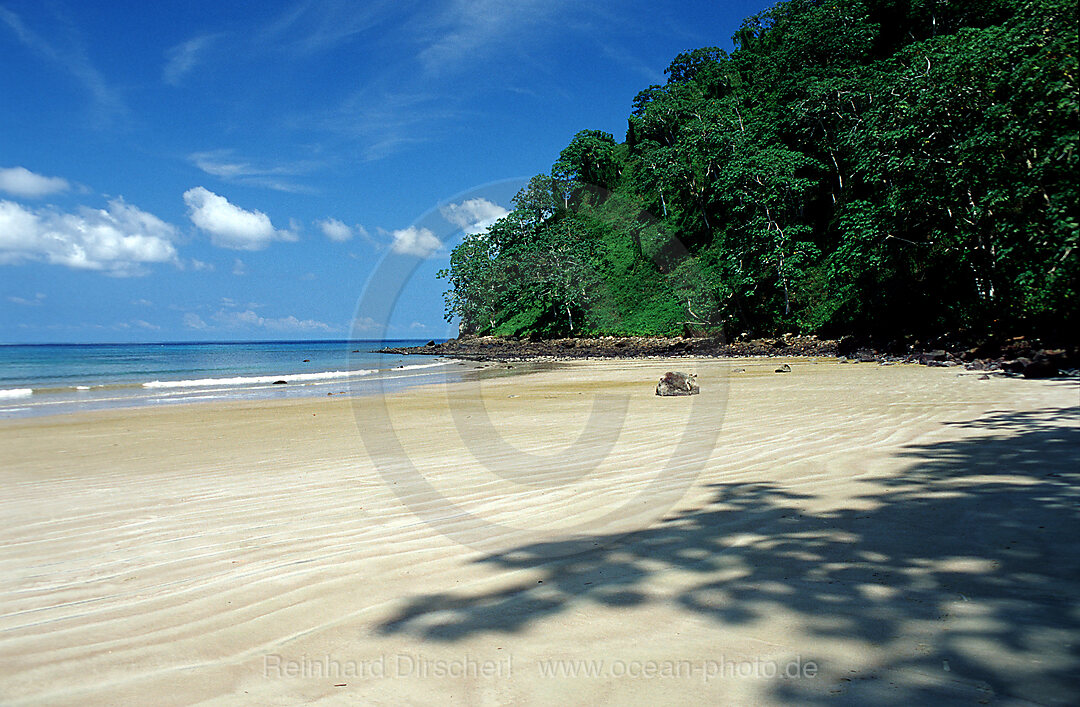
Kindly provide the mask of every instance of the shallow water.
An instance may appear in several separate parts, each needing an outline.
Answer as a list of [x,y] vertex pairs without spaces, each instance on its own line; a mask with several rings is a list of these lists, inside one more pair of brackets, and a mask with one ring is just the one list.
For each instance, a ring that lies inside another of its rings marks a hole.
[[118,407],[171,404],[196,401],[293,397],[347,393],[364,393],[391,383],[396,387],[432,382],[461,374],[450,359],[378,354],[373,351],[386,346],[407,346],[425,343],[417,340],[339,341],[126,344],[0,345],[0,419]]

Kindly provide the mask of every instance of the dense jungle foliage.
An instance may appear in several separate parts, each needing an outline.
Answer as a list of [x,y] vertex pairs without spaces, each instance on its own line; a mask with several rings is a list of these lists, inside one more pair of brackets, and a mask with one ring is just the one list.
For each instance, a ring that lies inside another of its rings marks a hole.
[[1074,0],[789,0],[743,22],[731,53],[707,47],[679,55],[669,66],[666,84],[649,86],[635,98],[624,143],[596,130],[580,131],[560,154],[549,175],[536,176],[516,197],[514,210],[483,234],[469,236],[453,250],[448,270],[447,318],[461,318],[463,331],[512,335],[672,334],[689,326],[728,336],[797,332],[882,338],[953,336],[976,339],[1004,332],[1075,340],[1079,319],[1077,4]]

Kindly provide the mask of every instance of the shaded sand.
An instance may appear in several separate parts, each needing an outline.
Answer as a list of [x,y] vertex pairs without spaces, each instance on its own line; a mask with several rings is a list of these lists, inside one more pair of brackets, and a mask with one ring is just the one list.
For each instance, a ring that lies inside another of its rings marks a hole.
[[[1080,503],[1080,392],[1074,382],[977,379],[950,369],[792,360],[792,373],[773,374],[778,361],[592,361],[517,377],[414,389],[382,397],[182,406],[8,422],[0,425],[3,488],[0,537],[0,704],[23,704],[694,704],[838,703],[903,705],[933,702],[1075,704],[1080,694]],[[654,382],[669,369],[698,372],[701,396],[657,399]]]

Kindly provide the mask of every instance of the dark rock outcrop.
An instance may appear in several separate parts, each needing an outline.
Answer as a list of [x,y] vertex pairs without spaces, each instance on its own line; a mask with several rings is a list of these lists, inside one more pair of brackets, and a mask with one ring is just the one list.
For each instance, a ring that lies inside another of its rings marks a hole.
[[704,358],[799,357],[837,357],[841,363],[920,364],[930,367],[962,366],[969,371],[1002,371],[1029,379],[1080,375],[1080,347],[1049,349],[1041,342],[1022,337],[990,339],[975,346],[961,339],[941,338],[923,341],[899,338],[884,347],[873,347],[865,340],[847,336],[838,341],[788,333],[777,337],[729,341],[720,336],[694,337],[618,337],[612,336],[548,339],[533,334],[526,338],[465,335],[443,342],[430,341],[424,346],[383,348],[378,353],[401,355],[416,354],[505,364],[516,361],[563,361],[611,358],[667,358],[691,356]]
[[593,358],[630,358],[686,356],[721,357],[831,356],[835,354],[837,342],[810,336],[785,335],[784,337],[724,343],[721,338],[697,337],[610,337],[543,339],[534,336],[524,339],[487,336],[469,336],[417,347],[392,347],[381,349],[379,353],[400,355],[415,354],[446,356],[460,359],[490,361],[539,360],[567,360]]

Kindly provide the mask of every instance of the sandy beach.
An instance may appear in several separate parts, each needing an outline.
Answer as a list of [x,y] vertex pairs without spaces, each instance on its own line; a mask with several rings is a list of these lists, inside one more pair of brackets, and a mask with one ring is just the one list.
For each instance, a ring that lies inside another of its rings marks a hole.
[[[0,422],[3,488],[0,535],[0,704],[84,705],[211,704],[908,704],[942,703],[1076,704],[1080,691],[1080,392],[1075,381],[985,380],[957,369],[790,359],[791,373],[775,374],[779,359],[588,361],[532,373],[348,399],[262,401],[101,412]],[[689,398],[658,398],[652,388],[666,370],[698,372],[702,393]]]

